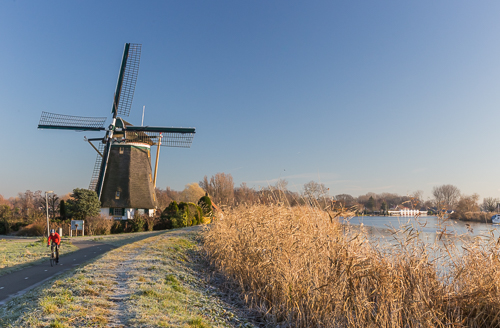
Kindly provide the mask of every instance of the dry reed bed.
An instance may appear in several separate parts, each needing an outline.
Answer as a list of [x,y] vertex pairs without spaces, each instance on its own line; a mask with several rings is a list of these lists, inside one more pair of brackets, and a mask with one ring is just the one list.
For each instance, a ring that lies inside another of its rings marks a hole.
[[449,267],[441,275],[436,261],[430,258],[428,245],[424,245],[416,236],[415,231],[409,228],[396,246],[384,250],[371,245],[363,234],[339,223],[323,211],[308,207],[264,206],[251,206],[228,210],[203,233],[204,248],[213,265],[238,285],[247,304],[261,313],[272,326],[282,327],[500,327],[499,308],[500,266],[498,245],[493,242],[479,247],[479,241],[464,247],[464,252],[454,252],[451,245],[442,248],[442,253],[448,256]]

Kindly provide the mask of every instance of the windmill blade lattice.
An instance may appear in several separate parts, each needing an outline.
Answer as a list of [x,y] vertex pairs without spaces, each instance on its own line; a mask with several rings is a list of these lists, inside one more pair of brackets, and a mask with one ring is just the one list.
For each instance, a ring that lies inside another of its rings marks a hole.
[[170,147],[190,148],[195,132],[195,128],[160,127],[142,126],[126,126],[125,130],[126,140],[130,142],[145,142],[151,145],[158,145],[161,134],[162,137],[161,142],[161,146]]
[[138,142],[147,143],[151,145],[158,145],[160,137],[160,133],[162,135],[161,146],[170,147],[186,148],[190,148],[195,133],[182,133],[162,132],[164,133],[157,132],[137,131],[132,132],[126,132],[126,142]]
[[102,161],[102,155],[104,151],[105,146],[106,145],[101,142],[99,143],[98,144],[98,152],[91,179],[88,190],[92,190],[94,191],[96,190],[96,186],[98,182],[99,175]]
[[105,130],[104,125],[107,117],[91,117],[75,116],[58,114],[46,112],[42,112],[38,127],[40,129],[63,129],[67,130],[88,131],[100,131]]
[[117,115],[129,116],[137,79],[139,67],[141,51],[141,44],[129,44],[127,49],[125,49],[124,55],[127,58],[123,58],[125,67],[121,70],[117,87],[118,99],[115,94],[116,109]]

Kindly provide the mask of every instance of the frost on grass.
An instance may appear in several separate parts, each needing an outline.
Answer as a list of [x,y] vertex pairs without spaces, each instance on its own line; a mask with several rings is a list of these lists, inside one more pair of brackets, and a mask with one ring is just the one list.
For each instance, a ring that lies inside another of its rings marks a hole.
[[7,327],[193,327],[245,327],[252,326],[243,318],[237,316],[229,305],[219,299],[217,291],[206,283],[203,267],[192,231],[199,228],[189,228],[159,235],[120,247],[104,255],[98,260],[48,283],[19,298],[14,299],[6,305],[0,308],[0,327]]
[[[46,245],[46,239],[21,241],[13,240],[0,239],[0,275],[2,275],[31,264],[48,259],[50,253]],[[78,248],[71,243],[63,242],[60,252],[61,255],[77,250]]]
[[94,241],[112,245],[117,247],[121,246],[135,242],[164,233],[164,231],[147,231],[149,232],[130,233],[126,233],[107,235],[103,235],[91,238]]

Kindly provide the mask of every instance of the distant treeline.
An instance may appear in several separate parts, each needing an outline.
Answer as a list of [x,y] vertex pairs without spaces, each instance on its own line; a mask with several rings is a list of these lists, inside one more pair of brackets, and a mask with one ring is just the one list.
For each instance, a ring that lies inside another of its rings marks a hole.
[[[324,184],[314,181],[304,184],[300,192],[290,191],[288,187],[288,182],[284,179],[279,179],[276,183],[263,188],[256,189],[250,187],[245,183],[235,186],[231,174],[218,173],[208,179],[206,175],[202,181],[188,185],[183,191],[176,191],[169,188],[156,190],[158,200],[161,208],[165,208],[172,201],[193,201],[205,192],[209,194],[213,202],[220,206],[233,206],[243,204],[249,205],[282,202],[292,206],[314,204],[323,209],[327,208],[342,207],[352,209],[357,212],[366,214],[375,212],[383,214],[392,209],[406,208],[423,210],[434,212],[449,210],[468,212],[476,212],[480,211],[491,212],[496,210],[499,199],[490,197],[484,198],[482,204],[478,202],[480,197],[478,194],[468,195],[462,194],[457,187],[449,184],[434,187],[430,197],[424,198],[423,191],[418,190],[407,195],[386,192],[378,194],[371,192],[356,197],[346,193],[333,194]],[[197,195],[187,200],[192,194]]]
[[[323,184],[315,181],[311,181],[305,184],[299,192],[288,190],[288,182],[284,179],[279,179],[274,184],[258,189],[250,187],[245,183],[235,186],[231,174],[223,173],[217,173],[209,178],[205,176],[201,182],[187,184],[182,191],[177,191],[168,187],[165,189],[157,188],[156,193],[158,204],[158,215],[163,212],[174,200],[178,203],[197,203],[207,193],[214,204],[223,209],[228,206],[283,203],[288,206],[311,205],[321,209],[333,209],[343,207],[358,213],[368,214],[373,213],[386,214],[388,210],[404,207],[414,209],[425,210],[436,213],[446,210],[453,210],[458,213],[485,212],[494,212],[500,200],[496,198],[488,197],[479,205],[479,194],[468,195],[462,194],[456,186],[450,185],[435,186],[432,191],[432,196],[424,199],[422,190],[406,195],[385,192],[377,194],[370,192],[364,195],[354,196],[344,193],[335,194]],[[62,196],[52,193],[46,195],[41,191],[33,192],[29,190],[7,199],[0,195],[0,222],[16,222],[7,226],[0,223],[0,234],[12,229],[16,231],[36,221],[45,218],[47,211],[51,220],[67,220],[80,213],[74,210],[74,201],[69,193]],[[462,215],[457,217],[467,218],[468,216]]]

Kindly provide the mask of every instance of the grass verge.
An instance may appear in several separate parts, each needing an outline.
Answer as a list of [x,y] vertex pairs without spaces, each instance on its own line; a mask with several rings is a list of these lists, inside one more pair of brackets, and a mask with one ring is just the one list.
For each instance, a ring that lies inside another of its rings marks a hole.
[[195,239],[200,227],[192,227],[168,232],[126,245],[109,252],[93,262],[55,279],[0,307],[0,327],[178,327],[249,327],[253,325],[243,316],[239,315],[232,305],[221,300],[220,293],[206,282],[203,261],[199,254],[198,246]]
[[75,237],[79,240],[87,239],[94,241],[109,244],[118,247],[138,241],[147,238],[159,235],[165,233],[164,229],[163,231],[154,231],[142,232],[126,233],[106,235],[94,236],[85,237],[81,238],[79,237]]
[[[2,275],[22,268],[31,265],[47,260],[50,255],[50,250],[46,245],[46,239],[32,240],[26,240],[0,239],[0,275]],[[66,254],[77,250],[79,249],[70,242],[63,242],[60,251],[60,255]]]

